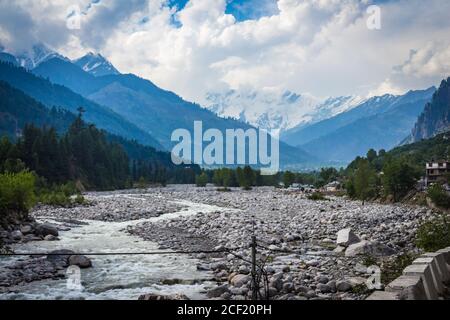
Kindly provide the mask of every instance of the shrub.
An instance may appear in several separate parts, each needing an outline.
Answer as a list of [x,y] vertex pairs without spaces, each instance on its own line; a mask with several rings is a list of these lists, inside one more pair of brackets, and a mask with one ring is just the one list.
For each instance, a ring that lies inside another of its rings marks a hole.
[[197,175],[195,181],[196,179],[196,183],[197,187],[206,187],[206,186],[208,182],[208,177],[206,173],[204,171],[201,175]]
[[13,212],[18,213],[26,213],[35,205],[35,175],[27,171],[23,171],[18,173],[10,173],[0,174],[0,212],[8,214]]
[[450,208],[450,197],[440,184],[436,184],[431,187],[428,190],[427,194],[428,196],[436,206],[447,209]]
[[407,266],[411,265],[413,261],[417,258],[417,255],[407,253],[397,256],[394,260],[390,260],[382,264],[381,273],[381,280],[384,285],[388,284],[397,278],[402,275],[403,271]]
[[313,193],[307,197],[310,200],[316,201],[320,201],[329,200],[320,192],[315,192]]
[[417,232],[416,241],[417,246],[422,249],[426,251],[436,251],[450,246],[450,222],[448,214],[443,213],[436,216],[432,219],[428,221],[423,223],[419,228]]
[[38,193],[38,198],[39,202],[45,205],[54,206],[67,207],[72,206],[76,204],[80,205],[85,204],[85,200],[78,189],[74,182],[69,182],[62,185],[55,185],[50,188],[40,187]]

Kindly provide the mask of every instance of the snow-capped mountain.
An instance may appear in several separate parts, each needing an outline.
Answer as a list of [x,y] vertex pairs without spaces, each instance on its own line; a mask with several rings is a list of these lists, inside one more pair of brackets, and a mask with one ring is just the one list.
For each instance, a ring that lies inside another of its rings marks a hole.
[[95,76],[115,75],[120,74],[118,70],[107,60],[100,54],[95,54],[91,52],[80,58],[73,61],[73,62],[87,72]]
[[37,44],[32,46],[32,48],[27,51],[21,53],[16,55],[16,59],[19,65],[26,69],[31,70],[35,68],[40,64],[53,58],[59,58],[64,60],[68,60],[67,58],[61,55],[49,48],[43,44]]
[[268,89],[264,89],[259,91],[243,91],[231,90],[224,93],[209,93],[206,98],[209,103],[208,109],[223,117],[229,117],[244,121],[256,126],[267,130],[278,129],[282,132],[298,126],[314,123],[346,111],[354,107],[362,102],[362,98],[353,96],[323,99],[316,98],[310,95],[306,94],[301,95],[290,91],[281,92],[277,90]]

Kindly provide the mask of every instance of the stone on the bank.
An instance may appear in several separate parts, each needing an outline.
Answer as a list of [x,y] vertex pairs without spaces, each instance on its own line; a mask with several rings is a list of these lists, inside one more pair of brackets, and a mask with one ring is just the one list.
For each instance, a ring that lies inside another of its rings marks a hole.
[[288,282],[283,284],[283,291],[288,293],[292,293],[290,292],[294,291],[294,284],[290,282]]
[[71,250],[63,249],[59,250],[57,250],[50,252],[46,259],[54,263],[59,263],[64,265],[68,265],[69,257],[75,253]]
[[248,283],[251,279],[252,278],[248,275],[240,274],[236,274],[230,281],[230,283],[235,287],[239,288]]
[[395,250],[383,244],[379,243],[375,241],[369,241],[363,240],[363,241],[350,245],[345,252],[345,257],[354,257],[358,255],[368,255],[374,257],[379,257],[390,256],[395,254]]
[[229,291],[228,286],[227,284],[223,284],[225,285],[218,286],[212,289],[207,292],[207,297],[210,298],[217,298],[223,295],[224,293]]
[[81,255],[73,255],[68,258],[69,265],[73,265],[77,266],[81,268],[88,268],[92,266],[92,263],[90,259],[85,256]]
[[22,232],[19,230],[18,230],[11,232],[11,234],[10,235],[13,240],[18,241],[22,240],[23,236]]
[[243,265],[241,265],[238,270],[240,272],[238,273],[245,274],[249,274],[250,272],[249,268],[247,266]]
[[33,232],[33,227],[30,225],[25,225],[21,227],[20,231],[21,231],[23,235],[25,235],[29,234]]
[[320,284],[317,285],[317,289],[322,293],[329,293],[333,290],[332,289],[329,285],[325,284],[318,283]]
[[342,292],[347,292],[351,290],[352,289],[352,285],[347,281],[339,281],[336,283],[336,287],[337,291]]
[[336,243],[338,246],[342,246],[347,247],[351,245],[360,241],[360,240],[356,234],[355,235],[351,229],[352,228],[341,229],[337,234],[337,238]]
[[186,296],[182,294],[166,295],[150,294],[147,294],[139,296],[138,300],[150,301],[169,300],[188,300],[190,299]]
[[54,241],[58,239],[58,238],[53,235],[50,234],[44,237],[45,242],[46,241]]
[[37,234],[44,237],[48,235],[52,235],[56,237],[59,235],[58,230],[56,227],[50,224],[41,224],[37,226],[36,230],[36,234]]

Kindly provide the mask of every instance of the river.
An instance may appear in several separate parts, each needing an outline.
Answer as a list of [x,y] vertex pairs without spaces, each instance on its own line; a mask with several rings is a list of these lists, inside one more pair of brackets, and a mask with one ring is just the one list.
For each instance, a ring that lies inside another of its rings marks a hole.
[[[33,253],[48,252],[58,249],[69,249],[79,253],[85,253],[93,261],[93,268],[81,269],[81,291],[68,288],[66,279],[37,281],[11,288],[14,292],[0,294],[0,299],[90,299],[94,300],[111,299],[136,299],[142,294],[152,293],[161,294],[183,294],[192,299],[204,299],[205,288],[213,284],[210,280],[212,275],[205,271],[198,271],[196,267],[198,261],[186,255],[127,255],[89,256],[89,253],[142,252],[150,252],[159,250],[157,244],[149,241],[145,241],[126,232],[127,227],[147,221],[155,221],[159,219],[170,219],[185,215],[192,215],[215,211],[224,209],[214,206],[184,201],[176,201],[185,208],[178,212],[166,214],[153,218],[121,222],[108,222],[88,220],[80,220],[89,224],[60,232],[60,241],[41,241],[15,245],[14,250],[18,253]],[[14,258],[7,257],[0,260],[0,265],[11,263]],[[121,196],[140,198],[135,193]],[[50,218],[40,219],[58,224]],[[162,284],[167,283],[171,281],[172,285]]]

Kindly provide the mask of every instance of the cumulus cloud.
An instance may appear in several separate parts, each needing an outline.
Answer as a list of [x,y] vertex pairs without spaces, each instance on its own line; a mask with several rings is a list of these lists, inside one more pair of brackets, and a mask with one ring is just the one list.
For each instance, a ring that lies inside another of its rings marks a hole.
[[[447,16],[450,11],[450,1],[442,0],[383,0],[278,0],[270,9],[258,14],[252,19],[240,19],[227,12],[227,0],[191,0],[180,10],[170,6],[166,0],[80,0],[76,1],[82,10],[81,30],[68,30],[65,26],[68,6],[75,2],[68,0],[24,0],[12,1],[0,0],[0,42],[13,50],[22,49],[33,42],[42,41],[72,58],[88,50],[100,51],[123,72],[132,72],[149,79],[161,86],[174,91],[186,98],[203,103],[207,92],[243,88],[276,88],[321,96],[356,94],[363,95],[388,92],[398,93],[411,88],[422,88],[438,82],[449,73],[450,21]],[[366,25],[368,15],[365,9],[373,3],[381,6],[382,30],[369,30]],[[244,10],[248,10],[251,3],[259,3],[251,0]]]

